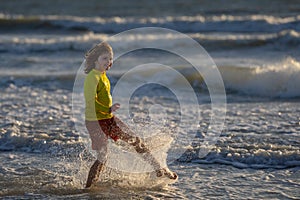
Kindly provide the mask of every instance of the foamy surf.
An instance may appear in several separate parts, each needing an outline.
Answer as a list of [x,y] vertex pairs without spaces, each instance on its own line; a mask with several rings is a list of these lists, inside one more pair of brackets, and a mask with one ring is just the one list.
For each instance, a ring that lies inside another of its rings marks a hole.
[[292,26],[296,31],[300,30],[296,27],[299,23],[300,19],[299,15],[293,16],[279,16],[252,14],[254,15],[228,15],[228,14],[209,16],[200,15],[190,16],[176,16],[154,17],[141,17],[137,18],[128,16],[126,17],[119,17],[115,16],[111,17],[85,17],[62,15],[37,15],[33,16],[19,15],[11,15],[0,13],[0,18],[3,25],[13,29],[12,24],[17,28],[24,28],[24,24],[26,24],[27,28],[36,29],[47,28],[52,27],[58,29],[69,29],[85,31],[118,33],[128,29],[145,26],[145,25],[159,27],[163,27],[177,30],[181,32],[197,32],[208,31],[231,32],[242,32],[246,30],[249,32],[260,32],[265,30],[269,30],[266,32],[279,32],[282,30],[290,29]]
[[221,72],[225,85],[225,87],[229,90],[238,92],[242,94],[253,95],[264,97],[287,98],[293,98],[300,97],[300,90],[298,86],[300,85],[300,63],[296,60],[290,57],[277,63],[270,63],[260,66],[247,67],[229,66],[220,66],[219,69]]

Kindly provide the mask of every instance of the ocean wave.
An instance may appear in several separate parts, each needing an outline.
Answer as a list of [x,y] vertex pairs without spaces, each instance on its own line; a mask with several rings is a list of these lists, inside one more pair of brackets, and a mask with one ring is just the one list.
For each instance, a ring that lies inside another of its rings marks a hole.
[[[237,168],[244,168],[263,169],[268,168],[281,169],[295,167],[300,167],[300,153],[299,149],[296,144],[289,143],[289,145],[282,144],[281,139],[277,139],[272,138],[272,142],[264,143],[258,143],[259,140],[264,140],[263,136],[256,137],[249,139],[250,143],[244,141],[243,145],[239,141],[246,140],[244,139],[253,136],[249,135],[244,137],[236,136],[237,140],[233,139],[234,141],[229,142],[225,139],[227,146],[224,143],[218,146],[213,147],[208,150],[209,154],[202,158],[199,155],[200,150],[208,147],[198,147],[190,148],[177,160],[180,162],[189,162],[201,164],[220,164],[231,165]],[[294,140],[297,140],[297,136],[295,136]]]
[[197,41],[207,49],[210,50],[218,50],[231,49],[265,47],[277,48],[281,49],[294,48],[298,48],[300,44],[300,32],[293,30],[284,30],[274,33],[232,33],[226,32],[214,34],[210,33],[211,34],[196,33],[198,34],[188,34]]
[[282,61],[274,64],[267,64],[263,66],[244,67],[232,66],[220,66],[219,69],[221,73],[226,89],[229,90],[238,92],[242,94],[252,95],[264,97],[281,98],[293,98],[300,97],[300,91],[298,86],[300,85],[300,63],[296,60],[290,57]]
[[2,13],[0,16],[0,26],[12,28],[41,29],[45,28],[47,29],[51,28],[60,29],[83,30],[99,33],[117,33],[134,28],[148,26],[161,27],[168,28],[187,33],[198,32],[213,32],[211,31],[225,32],[279,32],[283,30],[292,29],[296,31],[300,31],[299,27],[300,21],[300,15],[285,17],[278,17],[267,15],[248,15],[244,16],[226,15],[202,16],[204,15],[190,16],[178,16],[156,17],[106,17],[108,18],[100,17],[89,17],[67,16],[50,15],[42,16],[7,15]]
[[93,42],[97,41],[98,42],[107,38],[107,36],[90,34],[89,33],[82,35],[56,35],[52,36],[42,35],[37,36],[37,35],[32,36],[28,35],[5,37],[1,38],[0,51],[3,52],[24,52],[22,53],[31,52],[36,52],[51,51],[49,52],[58,51],[83,51],[91,47]]
[[[9,15],[1,13],[0,16],[0,27],[7,31],[12,29],[20,31],[29,29],[29,33],[19,34],[13,34],[0,37],[0,52],[15,51],[19,52],[52,51],[61,51],[65,50],[74,51],[80,51],[88,49],[95,42],[101,40],[106,40],[110,34],[119,33],[131,29],[141,27],[160,27],[173,29],[187,34],[196,40],[207,49],[211,50],[220,50],[225,49],[257,47],[269,45],[274,45],[280,48],[298,47],[300,43],[300,15],[285,17],[278,17],[266,15],[250,15],[242,16],[226,15],[204,16],[200,15],[196,16],[190,16],[148,17],[141,18],[127,17],[123,18],[119,17],[106,17],[108,18],[94,17],[62,16],[53,15],[39,16]],[[153,34],[149,37],[143,33],[143,40],[159,37],[159,33]],[[53,30],[55,33],[58,31],[68,31],[66,35],[61,32],[54,34],[48,34],[49,30]],[[167,39],[170,43],[178,38],[167,37]],[[82,30],[86,32],[78,32],[74,30]],[[136,36],[137,42],[139,42],[138,36]],[[39,30],[37,35],[34,31]]]
[[[278,62],[267,64],[245,66],[231,65],[222,65],[218,67],[220,74],[224,83],[225,89],[228,94],[233,93],[250,96],[272,98],[300,98],[300,90],[298,86],[300,85],[300,62],[291,57],[287,58]],[[207,87],[205,83],[205,77],[191,67],[174,67],[179,72],[180,72],[196,91],[201,93],[207,91]],[[140,73],[136,73],[132,80],[144,80],[148,77],[153,75],[158,74],[170,83],[171,83],[177,87],[185,86],[179,76],[165,73],[158,68],[153,71],[145,69]]]
[[[267,98],[273,98],[292,99],[300,97],[300,91],[299,87],[300,83],[300,62],[291,57],[277,62],[265,64],[245,66],[233,65],[226,65],[226,64],[218,66],[220,74],[224,83],[225,89],[227,94],[235,94]],[[27,69],[21,70],[9,71],[2,70],[2,80],[1,82],[3,87],[9,87],[10,84],[24,86],[39,87],[49,89],[54,87],[71,89],[72,88],[75,75],[75,71],[56,71],[44,73],[45,72],[39,70],[31,71]],[[180,66],[174,68],[174,70],[179,71],[178,75],[164,72],[159,67],[151,70],[147,69],[135,72],[132,76],[131,81],[135,80],[139,81],[153,78],[153,80],[158,79],[157,74],[165,80],[177,87],[184,89],[186,86],[179,74],[184,76],[185,80],[188,81],[197,93],[204,93],[208,92],[204,77],[192,67]],[[121,71],[113,71],[109,73],[111,79],[114,85],[124,73],[121,69]]]
[[232,153],[234,154],[229,153],[225,155],[215,153],[211,153],[204,159],[195,158],[189,162],[201,164],[220,164],[231,165],[238,168],[244,168],[263,169],[270,168],[281,169],[295,167],[300,167],[300,158],[299,154],[300,152],[296,150],[290,151],[284,150],[286,151],[276,151],[274,152],[262,149],[257,150],[251,154],[246,155],[246,156],[239,153]]
[[[108,34],[98,34],[91,32],[80,34],[46,34],[31,34],[33,35],[25,34],[14,34],[7,36],[0,36],[0,52],[20,52],[24,53],[29,52],[78,51],[85,51],[99,41],[110,40],[114,37]],[[246,48],[264,48],[266,47],[283,49],[298,48],[300,45],[300,32],[293,30],[284,30],[277,33],[233,33],[229,32],[215,33],[202,33],[186,34],[195,40],[201,45],[208,50],[220,50]],[[178,43],[178,35],[171,35],[173,34],[166,35],[158,33],[137,33],[134,35],[119,36],[116,38],[120,38],[123,40],[114,41],[110,41],[114,46],[126,48],[129,42],[132,45],[136,45],[142,42],[150,42],[164,41],[168,48],[178,48],[178,46],[182,46],[182,43]]]

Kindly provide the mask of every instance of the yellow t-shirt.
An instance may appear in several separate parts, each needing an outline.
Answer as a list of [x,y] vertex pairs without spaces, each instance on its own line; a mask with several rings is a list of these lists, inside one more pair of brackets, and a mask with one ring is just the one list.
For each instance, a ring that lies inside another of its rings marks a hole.
[[112,106],[112,97],[110,93],[110,82],[106,75],[106,72],[103,73],[97,70],[93,69],[88,74],[85,79],[84,86],[84,93],[86,106],[85,113],[85,119],[89,121],[100,120],[105,119],[109,119],[113,117],[113,115],[110,111],[110,107]]

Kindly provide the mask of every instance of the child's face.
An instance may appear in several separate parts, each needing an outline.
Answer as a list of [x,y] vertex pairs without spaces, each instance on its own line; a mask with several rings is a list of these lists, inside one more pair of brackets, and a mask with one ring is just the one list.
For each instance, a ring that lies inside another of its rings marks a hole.
[[107,54],[103,54],[99,56],[97,62],[96,60],[96,64],[95,69],[96,69],[102,72],[106,71],[110,69],[113,63],[113,55],[110,53],[105,53]]

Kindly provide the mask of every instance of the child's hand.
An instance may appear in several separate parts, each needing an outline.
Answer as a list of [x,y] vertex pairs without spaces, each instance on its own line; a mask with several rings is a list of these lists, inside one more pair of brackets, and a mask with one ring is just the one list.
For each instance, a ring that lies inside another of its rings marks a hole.
[[110,112],[113,112],[120,108],[120,104],[118,103],[116,103],[112,105],[110,109]]

